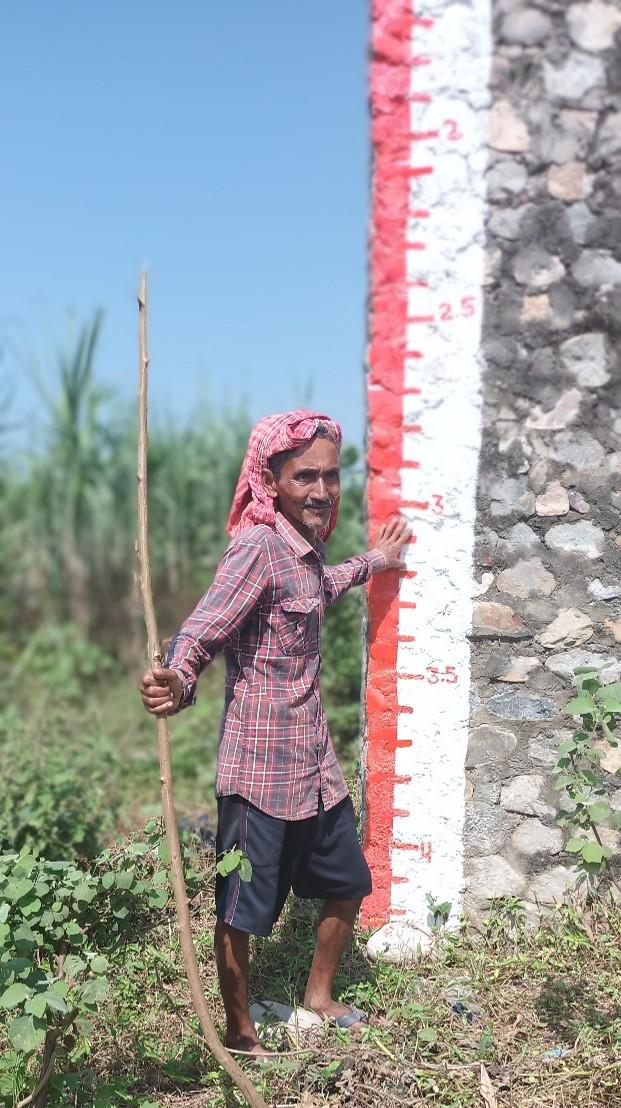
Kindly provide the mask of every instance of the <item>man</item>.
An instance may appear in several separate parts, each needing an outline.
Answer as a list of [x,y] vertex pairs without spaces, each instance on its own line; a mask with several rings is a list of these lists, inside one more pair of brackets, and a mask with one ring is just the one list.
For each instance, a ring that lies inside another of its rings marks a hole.
[[319,692],[320,634],[325,605],[333,603],[351,586],[365,583],[374,572],[403,568],[399,552],[411,533],[400,519],[381,527],[375,549],[333,567],[326,566],[323,542],[336,525],[340,490],[339,451],[342,439],[340,426],[328,418],[304,410],[263,418],[252,431],[227,526],[233,539],[221,561],[211,587],[171,642],[165,667],[145,673],[140,687],[144,704],[154,715],[171,714],[193,703],[198,675],[220,649],[226,658],[225,702],[217,765],[218,853],[237,846],[246,851],[252,864],[252,881],[242,883],[238,872],[217,879],[215,949],[221,991],[227,1019],[226,1044],[229,1049],[258,1055],[264,1053],[248,1011],[248,934],[269,935],[291,887],[298,896],[324,900],[304,1005],[343,1027],[358,1028],[367,1016],[332,999],[332,983],[363,897],[371,891],[370,874],[358,841],[352,804],[333,749]]

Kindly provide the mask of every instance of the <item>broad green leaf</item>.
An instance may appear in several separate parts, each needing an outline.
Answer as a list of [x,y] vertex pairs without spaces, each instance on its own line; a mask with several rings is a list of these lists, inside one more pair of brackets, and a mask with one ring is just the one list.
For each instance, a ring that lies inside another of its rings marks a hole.
[[64,972],[67,980],[74,980],[87,969],[87,962],[79,956],[70,954],[66,956],[64,966]]
[[102,886],[108,891],[115,883],[115,875],[113,871],[108,871],[103,874],[101,880]]
[[74,897],[78,902],[91,903],[97,893],[92,887],[85,882],[81,882],[74,890]]
[[117,872],[115,878],[115,883],[117,887],[123,890],[129,890],[133,884],[135,872],[134,868],[132,866],[130,869]]
[[90,961],[90,968],[94,973],[99,974],[106,972],[109,967],[109,961],[105,956],[97,955]]
[[108,982],[106,978],[99,976],[88,981],[84,986],[81,992],[81,997],[86,1004],[95,1004],[104,999],[108,992]]
[[31,996],[31,989],[23,984],[16,983],[9,986],[0,996],[0,1007],[7,1009],[15,1008]]
[[57,993],[51,990],[47,990],[43,995],[46,1006],[53,1010],[64,1014],[69,1010],[65,999]]
[[596,710],[596,706],[592,696],[585,694],[572,699],[568,703],[563,709],[563,714],[574,715],[593,715]]
[[558,789],[564,788],[570,785],[574,782],[574,777],[566,774],[557,777],[555,781],[555,787]]
[[606,710],[612,713],[621,713],[621,696],[617,693],[611,692],[611,685],[602,689],[599,695],[600,699]]
[[573,837],[567,842],[565,846],[565,850],[571,853],[577,853],[582,852],[583,847],[587,840],[579,837]]
[[240,879],[245,882],[250,882],[252,878],[252,865],[249,859],[245,856],[240,858],[239,871]]
[[11,1042],[16,1049],[25,1053],[30,1053],[43,1043],[46,1031],[46,1023],[42,1020],[27,1014],[14,1020],[7,1026],[7,1033]]
[[612,807],[605,801],[598,801],[598,802],[591,804],[588,809],[588,813],[591,820],[596,824],[606,821],[612,813]]
[[41,900],[34,895],[20,901],[19,907],[23,915],[27,917],[33,916],[39,912],[42,906]]
[[233,872],[238,868],[242,855],[239,850],[232,850],[225,853],[218,862],[216,868],[218,873],[223,876],[226,876]]
[[165,863],[170,863],[170,854],[168,846],[166,842],[162,842],[158,849],[158,854],[161,861]]
[[577,746],[574,740],[566,740],[560,744],[559,748],[559,752],[563,754],[569,754],[573,753],[577,750]]
[[8,903],[0,904],[0,924],[4,924],[8,917],[10,909]]
[[582,849],[582,855],[584,862],[588,863],[599,864],[606,858],[610,856],[610,851],[606,848],[595,842],[589,842],[585,843]]
[[34,882],[27,878],[10,879],[5,888],[4,893],[9,901],[17,902],[20,900],[34,889]]
[[437,1032],[434,1028],[428,1027],[423,1027],[418,1033],[419,1040],[431,1045],[436,1043],[438,1038]]
[[13,940],[16,948],[34,949],[37,945],[37,934],[25,923],[24,922],[13,930]]
[[149,897],[148,897],[150,905],[156,909],[164,907],[168,902],[170,895],[168,889],[152,889],[149,893]]
[[18,877],[29,876],[30,874],[37,864],[37,860],[33,855],[26,851],[20,857],[13,869],[13,874]]
[[41,1018],[44,1014],[46,1009],[46,1004],[45,995],[42,993],[38,993],[27,1000],[25,1004],[25,1012]]
[[150,848],[149,845],[143,842],[133,842],[128,845],[126,852],[130,855],[143,855],[149,852]]

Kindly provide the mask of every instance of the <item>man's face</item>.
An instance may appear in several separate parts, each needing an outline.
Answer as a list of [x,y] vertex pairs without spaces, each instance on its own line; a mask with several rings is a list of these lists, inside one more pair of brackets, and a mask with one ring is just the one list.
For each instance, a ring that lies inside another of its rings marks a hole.
[[268,495],[278,499],[278,507],[287,520],[309,541],[314,542],[316,536],[328,525],[333,504],[340,494],[340,466],[338,449],[330,438],[316,437],[307,447],[301,447],[283,464],[278,478],[268,470],[263,470],[263,480]]

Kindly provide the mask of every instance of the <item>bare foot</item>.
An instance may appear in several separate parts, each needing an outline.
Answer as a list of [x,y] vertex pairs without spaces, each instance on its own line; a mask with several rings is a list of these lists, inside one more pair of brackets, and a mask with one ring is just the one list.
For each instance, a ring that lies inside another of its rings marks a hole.
[[[304,1003],[304,1007],[311,1010],[321,1017],[326,1017],[332,1022],[343,1016],[346,1016],[352,1013],[352,1007],[341,1004],[331,998],[323,1002],[312,1001],[305,997]],[[368,1019],[356,1020],[347,1026],[346,1030],[353,1032],[361,1031],[363,1027],[368,1026]]]

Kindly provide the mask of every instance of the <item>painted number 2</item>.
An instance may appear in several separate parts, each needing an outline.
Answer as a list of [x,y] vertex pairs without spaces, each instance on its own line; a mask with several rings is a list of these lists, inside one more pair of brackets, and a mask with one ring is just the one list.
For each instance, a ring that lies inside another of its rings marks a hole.
[[450,141],[460,141],[464,136],[457,121],[453,119],[444,119],[443,124],[446,134],[446,138]]

